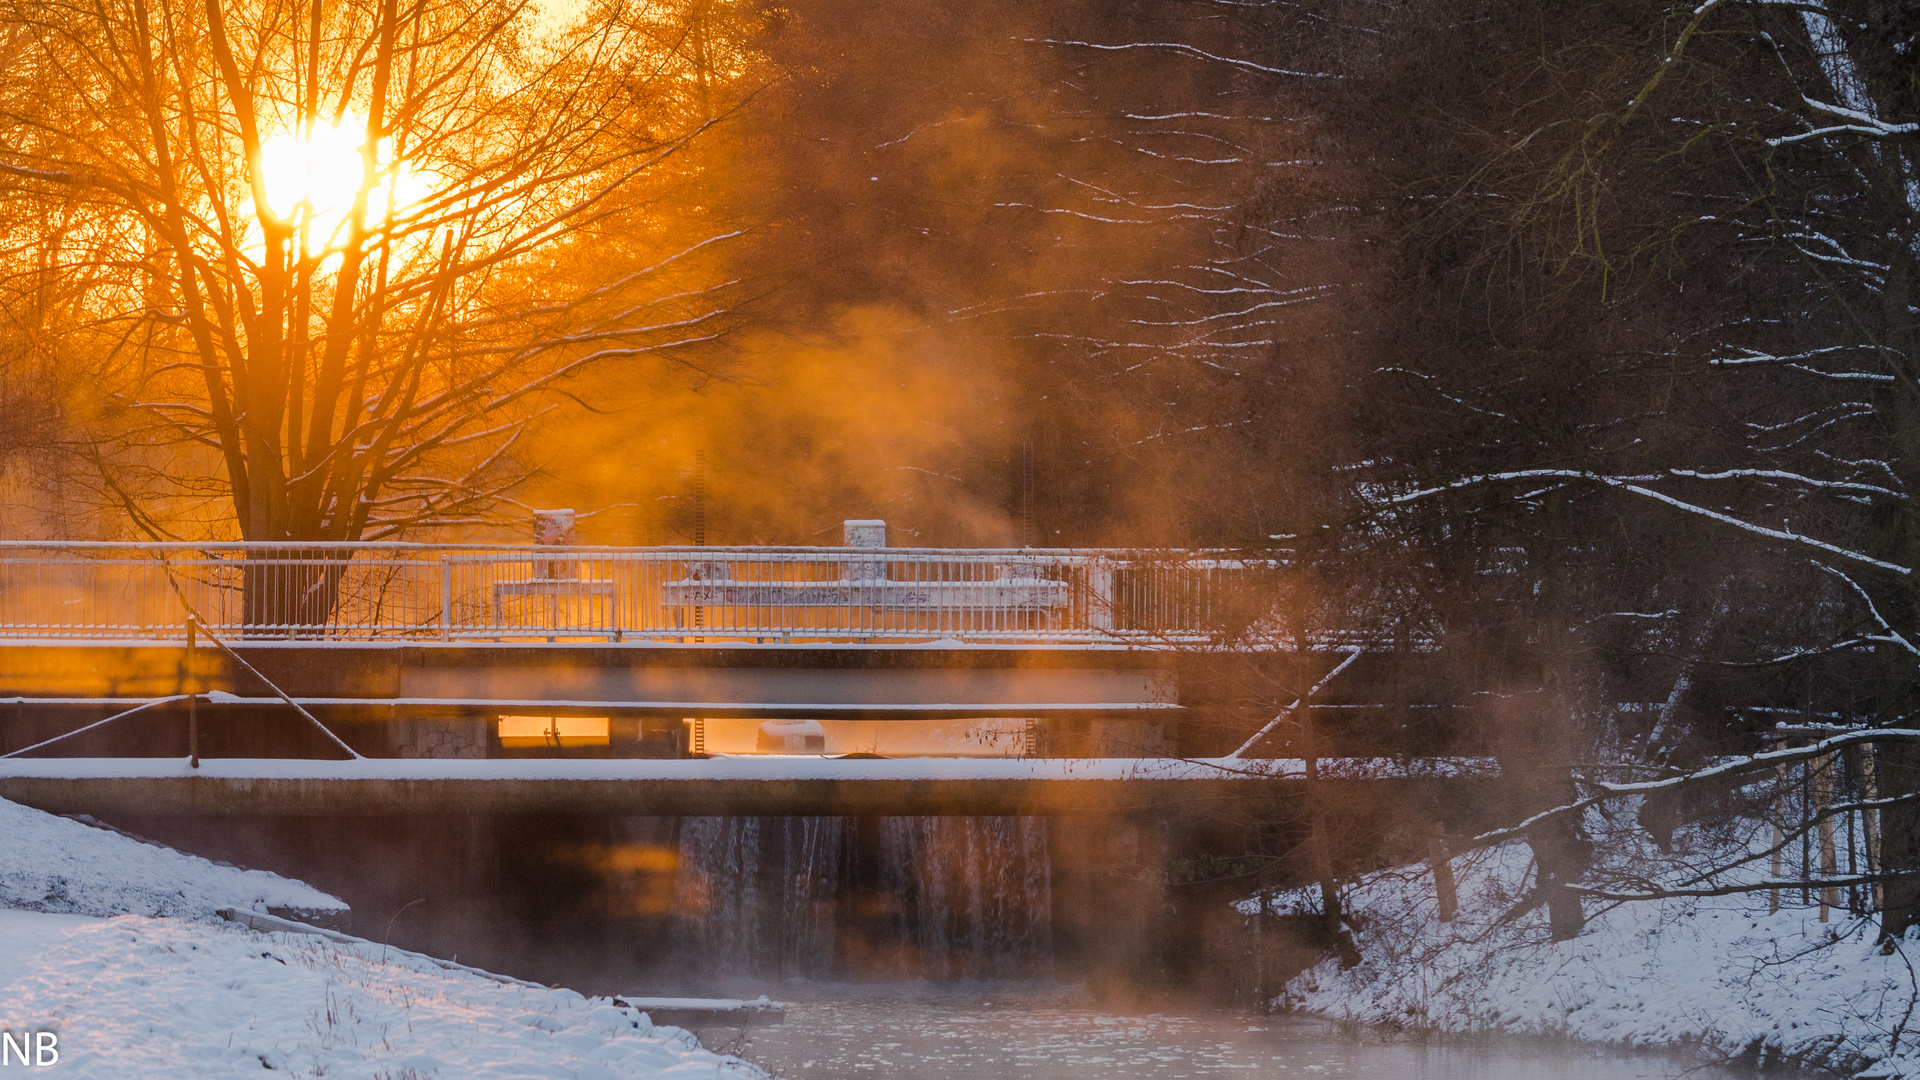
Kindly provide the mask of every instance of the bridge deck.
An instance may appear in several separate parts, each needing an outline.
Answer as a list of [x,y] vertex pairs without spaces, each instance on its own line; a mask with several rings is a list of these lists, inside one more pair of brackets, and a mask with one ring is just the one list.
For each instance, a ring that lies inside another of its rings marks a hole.
[[[621,815],[1044,815],[1106,812],[1159,814],[1181,804],[1295,797],[1303,791],[1301,762],[1284,760],[912,758],[866,759],[755,756],[688,760],[207,759],[196,770],[178,758],[57,758],[0,760],[0,797],[57,813],[338,814],[587,813]],[[1480,759],[1427,759],[1409,767],[1389,759],[1332,759],[1322,763],[1332,797],[1402,798],[1438,786],[1485,780],[1495,770]]]
[[924,645],[773,645],[548,643],[248,642],[234,645],[252,672],[215,648],[198,649],[189,672],[187,650],[175,643],[86,643],[46,641],[0,644],[0,699],[17,697],[49,707],[142,700],[191,692],[220,692],[226,701],[277,702],[281,691],[308,705],[351,712],[379,709],[474,711],[550,708],[676,717],[942,717],[1129,714],[1179,709],[1175,656],[1161,650],[1087,647]]

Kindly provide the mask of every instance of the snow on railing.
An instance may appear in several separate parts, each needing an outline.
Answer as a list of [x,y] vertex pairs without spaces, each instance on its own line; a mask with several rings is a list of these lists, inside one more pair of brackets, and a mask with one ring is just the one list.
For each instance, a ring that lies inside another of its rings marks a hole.
[[296,639],[893,641],[914,640],[1105,642],[1205,640],[1226,623],[1277,565],[1213,552],[1065,549],[964,549],[821,547],[618,547],[314,543],[232,544],[0,541],[0,638],[171,639],[182,637],[188,612],[223,637]]

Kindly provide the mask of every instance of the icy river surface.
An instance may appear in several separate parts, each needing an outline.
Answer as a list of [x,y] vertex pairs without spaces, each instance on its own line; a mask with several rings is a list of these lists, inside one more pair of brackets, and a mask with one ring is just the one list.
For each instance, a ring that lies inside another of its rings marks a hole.
[[1261,1017],[1223,1013],[1111,1012],[1083,1003],[955,994],[936,999],[859,996],[790,1003],[786,1022],[729,1042],[728,1032],[703,1031],[708,1046],[735,1051],[786,1080],[846,1080],[865,1077],[911,1080],[1115,1080],[1119,1078],[1361,1078],[1365,1080],[1619,1080],[1689,1076],[1698,1080],[1721,1080],[1749,1074],[1711,1069],[1662,1056],[1615,1054],[1522,1044],[1443,1045],[1343,1034],[1327,1022],[1288,1017]]

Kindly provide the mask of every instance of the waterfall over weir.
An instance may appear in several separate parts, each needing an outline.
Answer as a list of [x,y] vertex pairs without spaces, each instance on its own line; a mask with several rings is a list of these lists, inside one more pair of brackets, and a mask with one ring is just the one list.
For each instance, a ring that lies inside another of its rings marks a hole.
[[933,981],[1045,977],[1052,973],[1051,887],[1045,819],[1008,817],[707,817],[682,819],[674,891],[680,946],[690,964],[715,975],[857,979],[925,978]]
[[682,947],[702,969],[718,973],[789,976],[833,970],[835,942],[835,916],[847,819],[835,817],[696,817],[682,819],[674,906]]

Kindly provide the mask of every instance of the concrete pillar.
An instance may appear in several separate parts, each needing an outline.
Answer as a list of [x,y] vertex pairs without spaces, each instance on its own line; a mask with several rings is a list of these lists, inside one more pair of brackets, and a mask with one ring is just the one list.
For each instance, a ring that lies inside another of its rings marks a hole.
[[880,519],[848,519],[843,522],[844,546],[856,547],[883,548],[887,546],[887,526],[885,521]]
[[[844,544],[850,548],[876,548],[883,549],[887,546],[886,521],[877,519],[850,519],[843,522]],[[879,580],[886,578],[886,563],[882,561],[850,561],[845,566],[845,578],[849,580]]]
[[[534,510],[533,523],[533,543],[539,546],[571,547],[578,544],[576,514],[572,509]],[[578,578],[578,563],[571,560],[535,559],[533,577],[537,580],[571,579]]]

